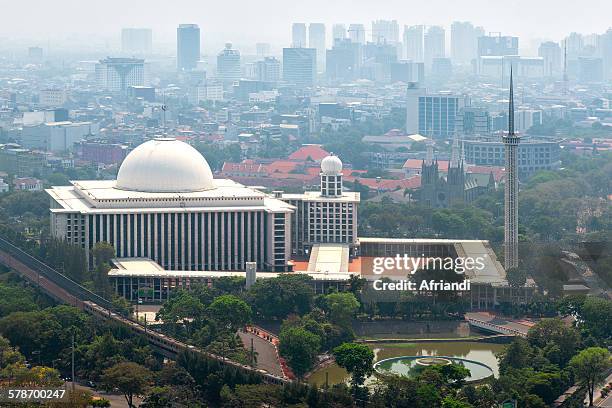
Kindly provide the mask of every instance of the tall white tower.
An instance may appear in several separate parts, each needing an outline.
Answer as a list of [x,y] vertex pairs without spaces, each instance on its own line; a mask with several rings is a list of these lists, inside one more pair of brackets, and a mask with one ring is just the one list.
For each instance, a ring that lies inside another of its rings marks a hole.
[[505,171],[506,175],[505,186],[504,253],[504,265],[506,270],[517,267],[518,265],[518,192],[519,194],[517,164],[518,146],[520,141],[520,137],[514,133],[514,116],[513,83],[512,68],[511,66],[510,77],[509,118],[509,126],[507,135],[501,136],[505,147]]

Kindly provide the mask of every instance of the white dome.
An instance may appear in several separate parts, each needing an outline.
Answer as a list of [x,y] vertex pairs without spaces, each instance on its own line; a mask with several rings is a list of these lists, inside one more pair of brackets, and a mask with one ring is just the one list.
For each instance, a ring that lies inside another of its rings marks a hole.
[[191,192],[207,190],[214,188],[212,172],[205,158],[195,149],[186,143],[172,138],[156,138],[140,145],[127,155],[119,169],[116,184],[117,189],[146,192]]
[[331,155],[324,158],[321,162],[321,169],[324,174],[329,175],[334,175],[342,173],[342,162],[336,155]]

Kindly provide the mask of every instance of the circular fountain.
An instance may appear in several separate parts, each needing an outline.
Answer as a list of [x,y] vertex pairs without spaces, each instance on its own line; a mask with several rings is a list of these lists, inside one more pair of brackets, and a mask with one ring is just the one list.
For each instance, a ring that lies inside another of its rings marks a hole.
[[456,357],[442,356],[401,356],[382,360],[374,364],[375,373],[382,376],[395,375],[410,377],[416,376],[419,372],[428,367],[449,365],[450,364],[459,364],[470,370],[470,374],[466,379],[467,382],[478,382],[493,376],[493,370],[485,364],[480,362]]

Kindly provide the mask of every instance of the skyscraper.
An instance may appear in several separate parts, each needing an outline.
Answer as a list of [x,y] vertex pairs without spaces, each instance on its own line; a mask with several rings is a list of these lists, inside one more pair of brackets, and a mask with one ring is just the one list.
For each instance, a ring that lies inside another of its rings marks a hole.
[[451,26],[451,58],[454,64],[469,64],[477,55],[478,38],[484,34],[482,27],[475,27],[469,22],[462,22],[456,21]]
[[236,81],[240,79],[241,75],[240,58],[240,52],[232,47],[232,43],[226,43],[224,48],[217,56],[217,74],[219,78],[223,83],[224,87],[229,87]]
[[518,267],[518,195],[519,191],[518,182],[518,173],[517,169],[518,163],[518,146],[520,141],[520,137],[514,133],[514,113],[513,84],[512,67],[510,73],[509,114],[508,134],[502,136],[505,152],[505,166],[506,178],[505,182],[504,235],[504,265],[506,270]]
[[404,36],[403,34],[405,49],[406,47],[406,58],[415,62],[424,62],[423,47],[423,37],[424,27],[421,25],[416,25],[414,26],[405,26],[404,29]]
[[310,23],[309,28],[309,48],[313,48],[316,49],[317,65],[317,70],[321,71],[325,71],[325,62],[326,44],[326,40],[325,25],[322,23]]
[[331,50],[327,50],[326,61],[326,72],[327,78],[331,81],[349,81],[357,79],[361,62],[361,47],[359,43],[354,43],[349,39],[336,39]]
[[431,138],[448,139],[455,134],[456,116],[460,109],[467,105],[470,101],[465,96],[444,92],[428,94],[424,88],[420,88],[417,83],[409,83],[407,90],[407,103],[406,130],[408,134],[414,134],[418,133]]
[[177,68],[180,70],[188,70],[195,69],[200,58],[200,27],[196,24],[180,24],[177,30]]
[[271,47],[270,48],[270,43],[256,43],[256,55],[261,58],[269,56]]
[[307,41],[307,33],[306,24],[302,23],[293,23],[292,28],[292,41],[291,46],[295,48],[306,47],[308,46]]
[[544,68],[544,75],[548,76],[552,76],[561,72],[562,66],[562,53],[561,48],[558,43],[550,41],[541,43],[538,49],[538,56],[543,58]]
[[121,33],[122,51],[124,53],[141,54],[139,55],[150,54],[152,50],[152,30],[147,28],[123,28]]
[[484,35],[478,38],[478,56],[497,56],[518,55],[519,40],[518,37],[508,36],[503,36],[499,33],[496,35]]
[[344,24],[334,24],[332,28],[332,35],[333,43],[334,43],[338,40],[342,40],[346,38],[346,28]]
[[147,85],[147,79],[145,73],[145,65],[143,59],[127,58],[109,58],[111,57],[99,61],[96,65],[95,72],[97,86],[101,89],[125,95],[129,86],[142,86]]
[[445,58],[445,31],[443,27],[439,26],[430,26],[424,36],[424,60],[426,67],[430,69],[434,58]]
[[349,26],[348,33],[349,39],[354,43],[365,44],[366,40],[365,39],[365,28],[363,24],[350,24]]
[[317,57],[315,48],[283,48],[283,79],[286,81],[299,87],[311,87],[314,85],[316,77],[316,61]]
[[382,43],[393,44],[397,44],[399,41],[399,23],[395,20],[377,20],[372,22],[372,42],[378,44]]
[[278,82],[281,77],[281,65],[279,60],[275,57],[271,57],[267,56],[263,60],[255,62],[255,71],[256,79],[260,81],[269,82]]

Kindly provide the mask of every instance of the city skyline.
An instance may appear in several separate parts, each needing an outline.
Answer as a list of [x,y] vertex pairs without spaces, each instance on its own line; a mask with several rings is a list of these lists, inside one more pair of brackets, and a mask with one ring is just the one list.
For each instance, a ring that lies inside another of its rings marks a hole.
[[[523,0],[504,2],[471,1],[471,7],[444,0],[435,0],[420,8],[413,8],[395,0],[386,1],[374,10],[364,2],[338,1],[318,8],[320,0],[315,0],[307,4],[295,5],[285,11],[282,3],[277,1],[266,2],[267,8],[240,1],[225,2],[223,8],[212,6],[203,7],[195,2],[187,1],[182,3],[183,7],[168,8],[159,14],[159,8],[137,1],[120,5],[124,13],[115,16],[113,4],[119,4],[114,0],[92,6],[85,11],[72,6],[71,0],[60,0],[51,7],[43,3],[36,5],[37,14],[29,15],[30,24],[22,25],[16,17],[29,13],[33,6],[31,1],[12,4],[0,20],[0,37],[13,43],[23,42],[44,47],[75,47],[111,50],[121,48],[121,29],[132,27],[150,28],[153,32],[153,52],[167,52],[173,48],[178,24],[193,23],[202,27],[202,53],[213,55],[227,42],[233,42],[237,48],[254,47],[254,42],[270,42],[277,51],[291,43],[291,26],[293,22],[325,23],[327,33],[327,47],[331,46],[333,24],[365,24],[367,40],[371,39],[371,22],[377,20],[397,20],[402,33],[404,25],[442,25],[446,30],[447,49],[450,39],[450,25],[455,21],[469,21],[476,26],[483,26],[486,32],[497,32],[521,37],[521,49],[534,53],[537,49],[536,43],[548,40],[558,41],[573,31],[585,34],[604,32],[609,26],[609,20],[604,16],[612,14],[612,3],[597,0],[591,8],[599,10],[587,20],[575,20],[574,15],[580,14],[580,6],[572,2],[557,2],[546,0],[533,4]],[[240,15],[230,15],[226,12],[234,8],[244,10]],[[561,9],[565,12],[555,14],[554,20],[546,17]],[[275,10],[269,14],[262,10]],[[88,15],[97,16],[93,20]]]

